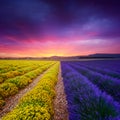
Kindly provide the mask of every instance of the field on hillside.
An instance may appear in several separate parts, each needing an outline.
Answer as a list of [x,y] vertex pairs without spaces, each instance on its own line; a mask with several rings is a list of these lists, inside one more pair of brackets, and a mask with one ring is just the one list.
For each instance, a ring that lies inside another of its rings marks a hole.
[[[56,61],[48,61],[26,60],[0,60],[0,116],[2,120],[120,120],[120,60],[104,60],[82,61],[64,61],[60,62]],[[59,101],[55,103],[55,99]],[[63,91],[63,93],[60,92]]]

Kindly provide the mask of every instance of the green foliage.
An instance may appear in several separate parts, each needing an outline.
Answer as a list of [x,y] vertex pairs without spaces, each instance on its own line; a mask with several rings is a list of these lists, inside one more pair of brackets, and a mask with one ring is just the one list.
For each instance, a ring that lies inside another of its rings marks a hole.
[[5,105],[5,101],[4,101],[2,96],[0,94],[0,107],[4,106]]
[[17,93],[18,91],[18,89],[14,84],[10,83],[4,83],[0,85],[0,94],[3,98],[8,97]]

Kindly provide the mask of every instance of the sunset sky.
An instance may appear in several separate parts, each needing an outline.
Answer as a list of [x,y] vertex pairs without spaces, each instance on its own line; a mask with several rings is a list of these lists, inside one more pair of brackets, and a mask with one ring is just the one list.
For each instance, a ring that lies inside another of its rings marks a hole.
[[85,55],[97,53],[120,53],[120,0],[0,0],[0,57],[28,57],[28,56],[32,57],[55,56],[66,56]]

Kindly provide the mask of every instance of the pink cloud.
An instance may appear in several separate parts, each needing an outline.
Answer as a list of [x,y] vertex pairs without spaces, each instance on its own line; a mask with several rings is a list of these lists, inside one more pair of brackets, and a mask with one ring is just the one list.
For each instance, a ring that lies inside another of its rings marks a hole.
[[[31,56],[35,57],[48,56],[52,56],[56,55],[61,56],[69,56],[82,55],[86,55],[96,53],[120,53],[119,46],[120,48],[119,44],[116,44],[116,42],[111,40],[95,39],[89,39],[89,38],[86,34],[85,38],[84,36],[74,36],[66,39],[64,38],[58,38],[54,36],[48,36],[43,39],[35,38],[30,37],[32,38],[25,39],[20,41],[13,36],[5,36],[5,39],[9,39],[11,42],[11,44],[10,45],[4,44],[0,44],[0,56],[13,56],[20,57]],[[94,32],[90,32],[89,35],[93,36],[97,34],[97,33]],[[15,42],[15,44],[12,44],[12,42]]]

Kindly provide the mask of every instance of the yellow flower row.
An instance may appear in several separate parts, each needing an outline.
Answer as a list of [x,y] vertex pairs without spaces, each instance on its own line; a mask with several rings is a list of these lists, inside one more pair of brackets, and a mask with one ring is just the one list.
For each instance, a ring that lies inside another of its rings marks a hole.
[[[0,74],[0,83],[4,82],[6,80],[10,78],[13,78],[17,76],[19,76],[36,69],[46,64],[45,62],[39,62],[39,63],[37,62],[38,64],[36,64],[35,63],[30,65],[29,63],[28,66],[26,66],[19,69],[13,70],[13,67],[9,66],[9,69],[11,68],[11,70],[9,70],[8,72],[2,73]],[[18,67],[23,66],[21,65]],[[31,60],[30,63],[31,63]],[[40,64],[40,63],[42,63]],[[23,61],[24,62],[24,61]]]
[[58,62],[48,70],[43,76],[35,87],[21,98],[18,105],[12,111],[2,118],[2,120],[52,120],[53,114],[54,114],[53,107],[53,99],[55,96],[55,92],[54,88],[56,83],[57,83],[59,68],[60,63]]
[[35,61],[29,60],[30,61],[26,60],[0,60],[0,72],[1,74],[4,73],[11,71],[13,71],[26,67],[33,65],[35,65],[42,64],[40,63],[44,61],[37,62],[39,61]]
[[5,104],[5,98],[15,94],[18,93],[19,89],[23,88],[28,85],[28,84],[32,82],[32,80],[38,76],[38,75],[42,73],[46,70],[52,65],[56,63],[54,62],[42,62],[41,65],[42,66],[38,68],[25,74],[24,75],[9,79],[4,82],[5,83],[0,84],[0,99],[1,97],[0,102],[0,106],[6,105]]

